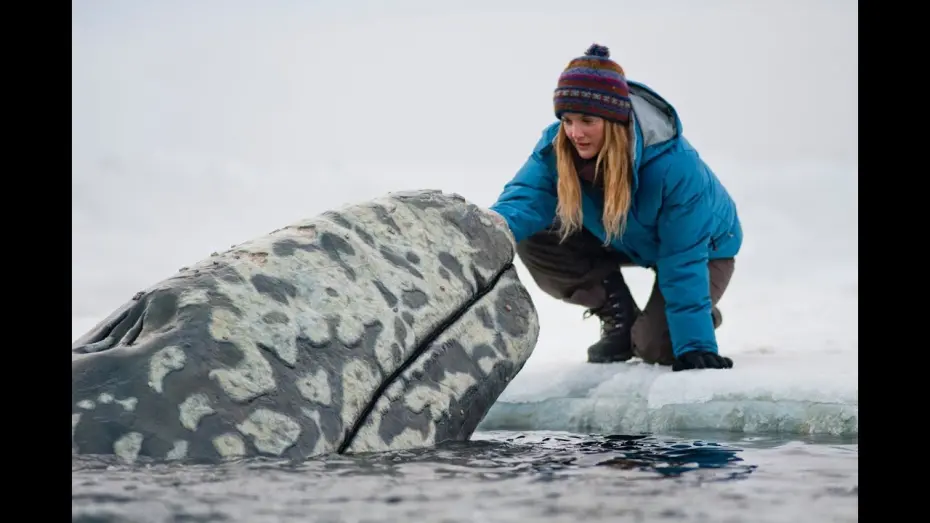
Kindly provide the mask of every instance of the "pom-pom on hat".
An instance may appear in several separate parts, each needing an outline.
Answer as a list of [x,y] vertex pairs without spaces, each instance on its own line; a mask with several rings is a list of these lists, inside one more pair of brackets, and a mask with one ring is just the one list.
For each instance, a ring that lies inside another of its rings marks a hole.
[[560,118],[564,112],[576,112],[600,117],[610,121],[625,124],[629,122],[632,108],[629,96],[629,89],[622,67],[610,59],[610,53],[607,47],[592,43],[583,56],[571,60],[560,76],[554,94],[554,106],[556,118]]

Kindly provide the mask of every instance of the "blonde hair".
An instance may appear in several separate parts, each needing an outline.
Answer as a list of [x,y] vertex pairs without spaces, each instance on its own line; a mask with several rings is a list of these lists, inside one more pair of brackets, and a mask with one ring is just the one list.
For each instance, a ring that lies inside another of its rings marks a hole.
[[[632,164],[630,150],[631,146],[628,127],[614,122],[604,121],[604,143],[596,158],[595,171],[596,178],[603,178],[604,195],[602,220],[606,233],[605,245],[622,235],[626,226],[626,219],[632,197]],[[579,177],[574,165],[574,148],[561,125],[555,143],[558,176],[557,189],[558,202],[556,212],[560,222],[560,235],[563,240],[582,227],[581,187]]]

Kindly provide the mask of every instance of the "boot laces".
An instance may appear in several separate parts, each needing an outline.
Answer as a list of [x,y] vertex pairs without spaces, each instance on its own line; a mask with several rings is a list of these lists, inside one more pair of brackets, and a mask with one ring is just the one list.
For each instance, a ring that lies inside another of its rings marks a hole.
[[609,290],[605,302],[600,308],[587,309],[582,317],[586,319],[592,316],[596,316],[600,319],[602,336],[606,336],[623,327],[625,323],[628,319],[623,308],[624,295],[623,290],[615,286],[608,286]]

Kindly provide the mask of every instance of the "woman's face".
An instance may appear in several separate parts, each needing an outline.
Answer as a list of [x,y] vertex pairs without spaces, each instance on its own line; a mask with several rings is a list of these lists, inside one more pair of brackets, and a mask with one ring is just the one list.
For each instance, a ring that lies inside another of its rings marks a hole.
[[603,145],[604,139],[604,120],[599,117],[575,113],[564,113],[561,118],[562,126],[566,135],[574,146],[582,159],[589,159],[596,157]]

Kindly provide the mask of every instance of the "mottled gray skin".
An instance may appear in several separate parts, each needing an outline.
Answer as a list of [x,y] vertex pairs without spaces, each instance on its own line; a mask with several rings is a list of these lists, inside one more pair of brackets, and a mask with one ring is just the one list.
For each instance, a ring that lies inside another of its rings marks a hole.
[[214,461],[260,455],[297,459],[332,452],[358,452],[430,446],[443,441],[468,439],[493,403],[531,355],[540,330],[534,305],[513,268],[513,238],[492,213],[458,197],[435,191],[395,193],[286,227],[213,256],[142,292],[72,345],[72,453],[113,454],[130,463],[140,458]]

